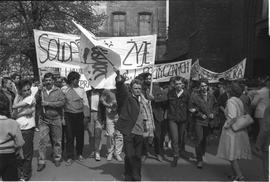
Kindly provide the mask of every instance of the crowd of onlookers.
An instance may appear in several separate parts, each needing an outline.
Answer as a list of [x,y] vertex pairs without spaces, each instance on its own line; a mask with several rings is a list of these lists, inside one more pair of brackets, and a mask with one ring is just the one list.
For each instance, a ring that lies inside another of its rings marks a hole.
[[[186,141],[190,140],[195,146],[195,154],[197,163],[196,167],[202,169],[204,165],[208,136],[220,138],[217,152],[217,156],[230,162],[233,173],[231,178],[235,180],[240,181],[244,179],[238,159],[251,159],[252,151],[263,159],[264,175],[268,180],[268,147],[270,140],[270,97],[270,77],[254,80],[245,80],[229,81],[221,78],[218,83],[209,83],[207,79],[189,81],[179,76],[172,77],[169,82],[159,83],[151,83],[151,73],[143,73],[127,84],[124,76],[115,68],[116,75],[115,83],[116,89],[93,89],[86,91],[79,86],[80,74],[76,72],[70,72],[66,78],[47,73],[43,77],[41,83],[33,79],[22,79],[19,74],[14,74],[10,77],[1,77],[0,100],[0,176],[4,180],[30,180],[32,175],[33,144],[35,133],[39,136],[37,172],[43,171],[46,166],[46,154],[47,146],[50,142],[52,146],[52,156],[55,166],[60,167],[65,160],[65,165],[71,165],[76,160],[83,161],[84,142],[84,131],[88,131],[90,151],[85,152],[97,161],[102,160],[100,154],[102,133],[105,131],[107,152],[106,158],[109,162],[114,158],[118,161],[124,161],[124,180],[141,180],[141,164],[153,152],[157,160],[161,162],[165,160],[167,154],[165,148],[169,147],[172,152],[171,166],[176,168],[179,157],[190,158],[189,154],[185,149]],[[251,116],[253,123],[236,131],[232,127],[236,120],[245,115]],[[253,150],[250,141],[255,146]],[[122,150],[125,154],[123,160]]]

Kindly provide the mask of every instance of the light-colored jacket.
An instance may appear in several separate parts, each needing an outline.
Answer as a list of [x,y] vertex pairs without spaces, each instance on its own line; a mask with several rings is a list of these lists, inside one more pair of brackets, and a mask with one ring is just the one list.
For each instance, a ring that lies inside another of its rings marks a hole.
[[252,101],[251,105],[256,106],[255,112],[254,115],[255,118],[263,118],[264,114],[264,112],[269,103],[269,88],[265,87],[262,88],[256,92],[256,93]]

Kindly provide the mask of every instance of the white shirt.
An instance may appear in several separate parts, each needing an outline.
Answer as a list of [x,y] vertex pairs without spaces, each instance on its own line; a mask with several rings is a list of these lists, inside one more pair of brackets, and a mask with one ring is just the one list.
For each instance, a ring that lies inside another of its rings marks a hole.
[[99,97],[99,93],[97,92],[92,92],[91,95],[91,111],[98,111]]
[[264,114],[264,112],[270,101],[269,100],[269,89],[266,87],[264,87],[262,88],[256,92],[256,94],[253,99],[251,104],[257,107],[256,108],[256,109],[254,114],[255,118],[263,118]]
[[178,98],[182,95],[183,91],[183,89],[181,90],[177,93],[176,93]]
[[89,112],[89,106],[88,99],[86,93],[84,89],[80,87],[76,87],[78,88],[73,88],[75,91],[79,96],[80,97],[83,99],[84,110],[84,114],[86,118],[87,117],[90,115]]
[[[16,119],[17,123],[20,125],[20,129],[23,130],[31,129],[31,128],[35,127],[35,113],[31,113],[33,114],[30,116],[23,116]],[[18,102],[23,102],[28,104],[29,105],[23,108],[19,108],[19,110],[23,110],[27,108],[27,109],[31,107],[35,107],[34,105],[35,99],[33,95],[31,95],[27,97],[20,101]]]

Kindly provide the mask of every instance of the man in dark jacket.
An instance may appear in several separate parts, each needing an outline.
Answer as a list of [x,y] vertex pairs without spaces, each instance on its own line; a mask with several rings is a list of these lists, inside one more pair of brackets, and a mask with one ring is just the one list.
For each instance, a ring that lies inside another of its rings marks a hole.
[[184,135],[185,135],[186,126],[188,110],[189,96],[188,92],[184,89],[184,82],[185,84],[184,78],[180,77],[181,76],[176,76],[174,80],[174,88],[168,92],[168,116],[169,126],[171,134],[172,139],[173,157],[172,167],[176,167],[179,155],[179,151],[183,152],[185,149],[185,145],[184,141],[185,139]]
[[116,129],[118,130],[123,134],[125,159],[124,158],[125,166],[125,171],[124,173],[126,181],[141,181],[141,161],[143,142],[144,123],[142,111],[143,106],[142,106],[140,101],[141,97],[142,84],[140,80],[134,79],[130,85],[131,89],[130,93],[127,87],[124,83],[124,78],[120,75],[119,70],[115,70],[117,74],[116,81],[116,93],[117,103],[119,103],[119,118],[116,124]]
[[208,92],[208,80],[206,79],[201,79],[200,81],[200,85],[198,93],[194,93],[190,99],[190,103],[189,105],[190,111],[194,113],[195,123],[195,131],[197,139],[196,146],[195,150],[196,150],[197,163],[197,167],[201,169],[202,167],[203,156],[205,155],[206,147],[206,140],[209,133],[210,126],[211,126],[217,113],[217,104],[216,100],[214,96]]

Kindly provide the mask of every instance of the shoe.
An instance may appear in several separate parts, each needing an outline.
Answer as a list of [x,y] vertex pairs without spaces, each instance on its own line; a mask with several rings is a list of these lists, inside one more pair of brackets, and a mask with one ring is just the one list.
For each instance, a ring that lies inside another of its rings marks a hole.
[[100,155],[97,151],[95,154],[95,159],[96,161],[100,161],[101,159]]
[[47,166],[44,164],[38,164],[37,171],[39,172],[43,170],[45,170],[43,169]]
[[172,162],[171,165],[172,167],[176,167],[177,166],[178,158],[176,157],[174,157]]
[[19,180],[20,182],[24,182],[27,181],[23,178],[20,178]]
[[163,160],[162,156],[158,154],[156,156],[158,161],[162,162]]
[[107,156],[107,160],[110,161],[112,160],[112,153],[109,153]]
[[120,162],[123,161],[123,160],[120,155],[116,154],[115,156],[116,160]]
[[82,155],[79,155],[78,158],[78,160],[82,162],[84,159]]
[[54,162],[56,167],[60,167],[61,166],[61,162],[60,161],[56,161]]
[[94,158],[95,156],[95,152],[91,152],[90,156],[88,157],[90,158]]
[[238,176],[234,178],[233,181],[236,182],[240,181],[244,181],[244,176]]
[[72,159],[68,159],[66,162],[66,166],[68,166],[72,165],[73,161]]
[[197,168],[202,169],[203,165],[202,161],[198,161],[197,166]]
[[148,156],[144,155],[141,157],[141,161],[144,162],[146,161],[147,157]]
[[205,154],[202,158],[203,161],[206,162],[207,162],[207,160]]

